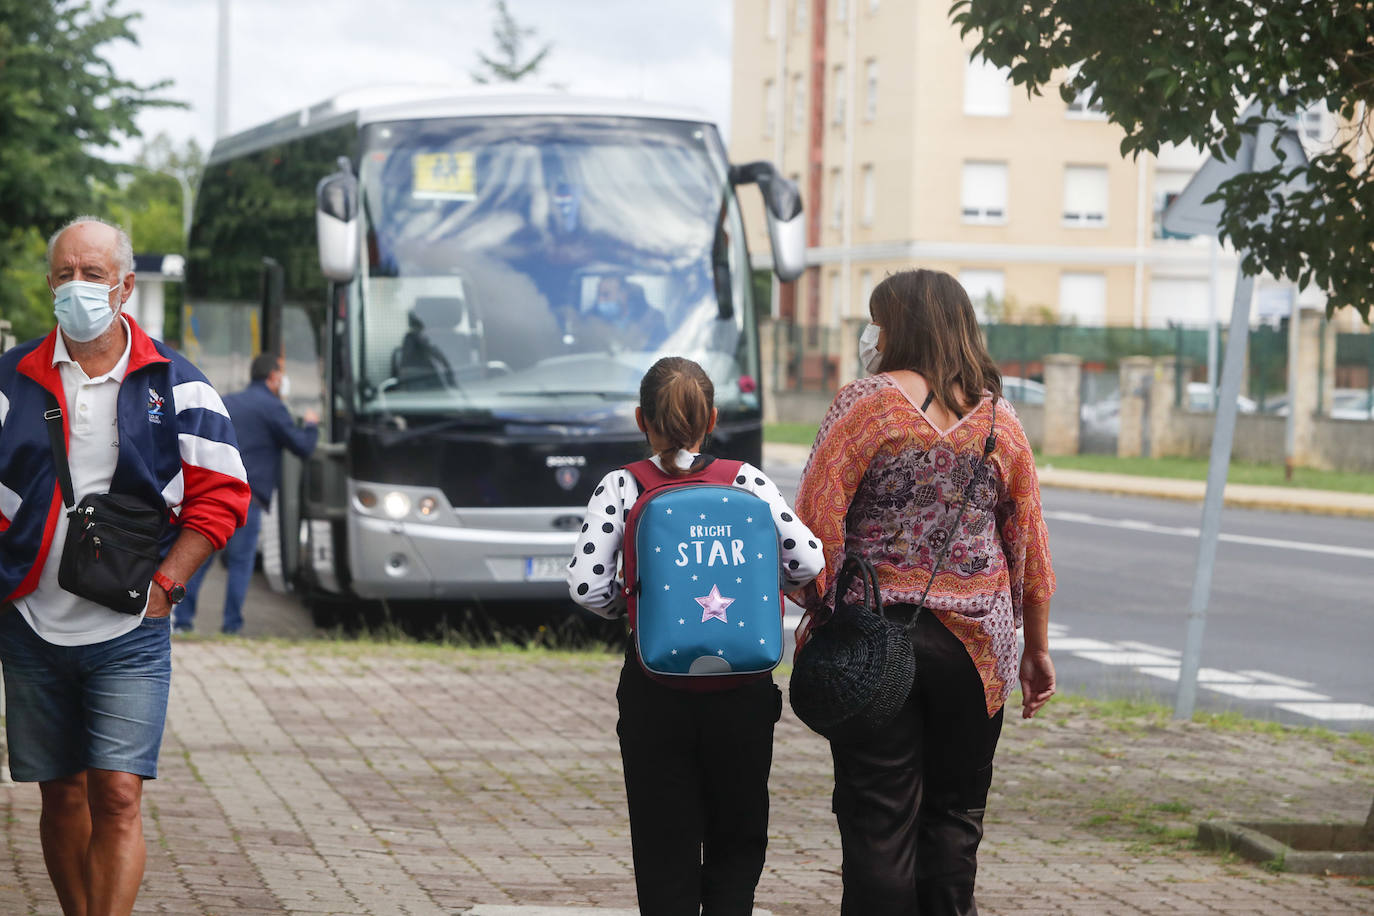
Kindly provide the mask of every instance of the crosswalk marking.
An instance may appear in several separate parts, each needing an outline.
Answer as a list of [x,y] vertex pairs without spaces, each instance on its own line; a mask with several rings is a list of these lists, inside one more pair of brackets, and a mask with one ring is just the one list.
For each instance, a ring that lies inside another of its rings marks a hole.
[[[1306,689],[1315,687],[1312,683],[1264,671],[1249,669],[1236,672],[1204,667],[1198,670],[1198,684],[1200,688],[1244,700],[1273,703],[1277,708],[1320,721],[1374,721],[1374,705],[1335,701],[1332,697]],[[1051,624],[1049,628],[1051,653],[1064,653],[1101,664],[1131,668],[1144,675],[1177,683],[1180,676],[1179,651],[1134,641],[1109,642],[1095,639],[1069,636],[1067,626]]]
[[[1272,703],[1276,708],[1319,721],[1330,722],[1374,721],[1374,705],[1340,701],[1315,691],[1313,683],[1265,671],[1250,669],[1231,671],[1206,667],[1198,669],[1199,688],[1243,700]],[[1062,653],[1113,667],[1130,668],[1146,676],[1177,683],[1180,676],[1180,654],[1178,650],[1130,640],[1116,642],[1069,635],[1069,628],[1063,624],[1050,622],[1047,627],[1052,655]],[[784,619],[784,633],[792,633],[801,620],[801,613],[789,613]],[[801,610],[789,602],[788,611]]]

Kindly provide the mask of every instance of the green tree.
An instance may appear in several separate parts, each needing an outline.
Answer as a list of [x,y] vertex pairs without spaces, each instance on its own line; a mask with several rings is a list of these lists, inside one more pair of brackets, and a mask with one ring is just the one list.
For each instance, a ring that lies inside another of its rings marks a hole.
[[[186,254],[185,219],[204,167],[204,153],[193,137],[180,147],[165,133],[160,133],[143,145],[131,164],[123,165],[112,186],[96,185],[96,203],[94,210],[119,223],[129,233],[135,251],[142,254]],[[183,293],[181,283],[167,285],[165,296],[164,337],[168,340],[178,340]]]
[[509,11],[505,0],[494,0],[495,20],[492,31],[496,47],[495,57],[479,51],[479,68],[470,72],[474,81],[480,84],[503,83],[514,83],[535,75],[552,48],[552,43],[547,42],[527,60],[522,56],[526,40],[534,37],[537,31],[532,27],[521,26]]
[[[1245,253],[1244,268],[1253,274],[1265,271],[1306,285],[1314,282],[1328,293],[1328,313],[1349,305],[1369,321],[1374,297],[1374,174],[1371,170],[1374,111],[1374,1],[1351,0],[957,0],[949,12],[963,33],[977,36],[973,53],[1010,70],[1012,80],[1033,95],[1062,76],[1058,92],[1066,102],[1086,92],[1124,132],[1121,154],[1157,153],[1163,144],[1191,144],[1221,156],[1234,156],[1245,133],[1254,133],[1265,118],[1243,118],[1244,107],[1255,101],[1275,124],[1319,104],[1338,115],[1342,126],[1304,166],[1290,163],[1231,179],[1216,194],[1224,205],[1221,235]],[[1284,184],[1301,174],[1309,188],[1285,196],[1277,193]]]
[[146,107],[178,104],[154,96],[168,85],[165,81],[144,87],[118,77],[100,52],[109,42],[137,41],[130,25],[137,15],[115,13],[113,0],[98,3],[67,0],[0,0],[0,266],[0,315],[11,320],[20,339],[36,335],[51,326],[51,302],[44,282],[46,237],[63,222],[98,205],[98,185],[113,186],[120,167],[100,158],[97,151],[140,135],[134,117]]

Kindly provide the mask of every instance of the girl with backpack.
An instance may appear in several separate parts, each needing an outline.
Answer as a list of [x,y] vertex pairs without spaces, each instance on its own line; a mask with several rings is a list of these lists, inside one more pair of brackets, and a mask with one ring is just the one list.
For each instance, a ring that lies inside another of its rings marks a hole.
[[[651,916],[750,916],[766,850],[773,729],[781,714],[781,694],[768,673],[710,679],[709,689],[700,689],[690,678],[651,676],[642,665],[632,637],[617,691],[620,717],[617,727],[624,767],[637,894],[641,913]],[[700,452],[717,419],[712,382],[697,362],[670,356],[655,363],[642,379],[636,419],[652,450],[653,473],[681,482],[708,478],[715,459]],[[626,524],[643,489],[636,477],[649,468],[612,470],[594,489],[567,577],[571,596],[578,604],[606,618],[621,617],[626,609],[624,574],[618,568],[626,539]],[[810,582],[822,568],[821,542],[797,518],[769,477],[748,463],[740,463],[729,483],[764,500],[776,529],[780,585],[789,591]],[[735,624],[740,608],[721,607],[732,600],[718,594],[690,601],[687,614],[701,613],[703,623],[715,613]],[[774,590],[771,606],[781,615],[780,597]],[[662,551],[676,551],[679,545],[665,544]]]

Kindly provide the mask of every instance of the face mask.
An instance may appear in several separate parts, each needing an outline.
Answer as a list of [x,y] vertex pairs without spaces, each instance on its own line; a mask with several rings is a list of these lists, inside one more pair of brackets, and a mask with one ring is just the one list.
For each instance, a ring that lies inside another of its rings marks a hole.
[[280,377],[277,394],[281,400],[285,401],[289,398],[290,388],[290,377],[284,373]]
[[618,302],[614,300],[598,300],[594,306],[596,314],[603,318],[608,320],[617,318],[620,314],[620,307]]
[[82,281],[69,281],[54,290],[54,311],[56,319],[63,332],[71,339],[78,342],[88,342],[98,337],[110,326],[116,314],[109,301],[109,293],[119,288],[120,284],[108,287],[96,282]]
[[859,360],[868,374],[876,374],[881,363],[882,353],[876,348],[881,329],[873,323],[868,323],[862,333],[859,342]]

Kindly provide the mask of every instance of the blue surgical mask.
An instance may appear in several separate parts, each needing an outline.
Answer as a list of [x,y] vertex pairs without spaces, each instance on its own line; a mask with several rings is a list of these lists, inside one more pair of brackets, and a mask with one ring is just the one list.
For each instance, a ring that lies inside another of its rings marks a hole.
[[56,319],[63,332],[71,339],[78,342],[88,342],[100,336],[110,326],[116,314],[109,301],[109,293],[119,288],[120,284],[108,287],[96,282],[74,280],[61,285],[54,291],[54,310]]
[[859,355],[860,363],[868,374],[876,374],[881,363],[882,353],[876,348],[881,329],[876,324],[868,323],[861,334]]
[[595,304],[594,308],[596,313],[601,317],[609,320],[619,317],[621,311],[620,304],[614,300],[598,300]]

